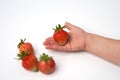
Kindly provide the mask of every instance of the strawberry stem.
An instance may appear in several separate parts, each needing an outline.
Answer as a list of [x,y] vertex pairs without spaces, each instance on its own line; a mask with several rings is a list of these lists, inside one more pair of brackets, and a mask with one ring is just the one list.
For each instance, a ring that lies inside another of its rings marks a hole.
[[53,29],[55,32],[64,28],[65,28],[65,24],[64,26],[62,26],[59,24],[54,28]]
[[28,51],[24,52],[26,51],[22,51],[22,52],[17,54],[18,58],[18,60],[20,60],[26,56],[28,55]]
[[46,62],[52,58],[53,57],[46,55],[48,54],[43,53],[40,57],[40,61],[45,61]]
[[23,39],[20,39],[20,41],[18,45],[17,44],[18,50],[23,43],[24,45],[24,43],[26,39],[25,37],[23,41]]

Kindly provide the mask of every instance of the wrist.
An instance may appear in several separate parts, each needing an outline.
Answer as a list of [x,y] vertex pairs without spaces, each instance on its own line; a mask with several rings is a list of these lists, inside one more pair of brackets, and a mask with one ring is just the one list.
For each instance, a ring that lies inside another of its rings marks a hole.
[[91,33],[86,32],[85,37],[85,46],[84,50],[86,51],[90,51],[89,50],[93,42],[94,37],[93,37]]

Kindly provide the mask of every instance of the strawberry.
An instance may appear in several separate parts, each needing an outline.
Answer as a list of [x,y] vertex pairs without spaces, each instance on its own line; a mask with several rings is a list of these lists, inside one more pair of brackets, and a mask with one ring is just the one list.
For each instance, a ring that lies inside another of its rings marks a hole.
[[42,72],[46,74],[52,73],[55,69],[55,62],[52,57],[50,57],[44,53],[40,56],[40,61],[38,61],[38,69]]
[[20,54],[22,51],[26,52],[27,51],[29,53],[34,53],[34,50],[31,43],[27,42],[26,44],[25,41],[27,39],[22,40],[22,38],[19,44],[18,43],[18,47]]
[[19,59],[17,60],[22,60],[22,64],[23,68],[24,68],[30,71],[37,72],[38,70],[38,66],[37,68],[38,61],[35,55],[34,54],[30,54],[27,52],[22,51],[22,52],[18,54]]
[[55,31],[53,35],[54,40],[61,46],[65,45],[67,43],[68,39],[68,33],[64,30],[62,29],[66,27],[64,25],[62,28],[60,24],[59,23],[57,27],[56,25],[56,28],[53,28]]

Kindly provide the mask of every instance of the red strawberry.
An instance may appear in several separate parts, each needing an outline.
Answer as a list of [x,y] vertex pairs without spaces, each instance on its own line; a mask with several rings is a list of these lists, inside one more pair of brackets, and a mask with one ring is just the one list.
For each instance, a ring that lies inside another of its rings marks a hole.
[[22,65],[25,69],[35,72],[39,71],[38,70],[38,66],[37,68],[38,61],[34,54],[28,54],[28,52],[26,52],[22,51],[22,52],[18,54],[19,60],[21,59],[22,61]]
[[26,52],[27,51],[29,53],[34,53],[34,50],[31,43],[27,42],[26,44],[25,41],[27,39],[22,40],[22,38],[19,44],[18,45],[19,50],[20,54],[22,51]]
[[62,46],[66,44],[68,40],[68,33],[64,30],[62,29],[66,27],[64,25],[62,28],[60,24],[59,23],[58,26],[57,25],[55,29],[53,28],[55,31],[53,35],[54,40],[60,45]]
[[38,63],[38,69],[42,72],[46,74],[52,73],[55,69],[55,63],[52,57],[50,57],[44,53],[40,56],[40,61]]

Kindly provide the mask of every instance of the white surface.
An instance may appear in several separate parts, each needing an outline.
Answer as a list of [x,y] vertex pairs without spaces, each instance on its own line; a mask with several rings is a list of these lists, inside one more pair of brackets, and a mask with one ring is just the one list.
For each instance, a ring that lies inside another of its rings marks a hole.
[[[0,58],[0,79],[5,80],[120,80],[120,67],[119,67],[108,62],[98,57],[94,56],[89,53],[85,52],[68,52],[70,53],[64,52],[60,52],[48,50],[47,51],[43,45],[44,40],[48,37],[52,36],[53,32],[52,28],[57,24],[64,24],[65,21],[67,21],[82,28],[87,31],[111,38],[118,39],[120,39],[120,6],[120,1],[118,0],[58,0],[60,1],[54,0],[0,0],[0,53],[1,51]],[[40,72],[36,73],[28,71],[22,68],[21,63],[22,62],[14,60],[17,54],[18,50],[16,46],[21,38],[25,38],[26,37],[28,41],[32,43],[36,52],[36,56],[39,57],[39,55],[45,52],[50,55],[55,59],[56,63],[56,70],[53,74],[47,75],[43,74]]]

